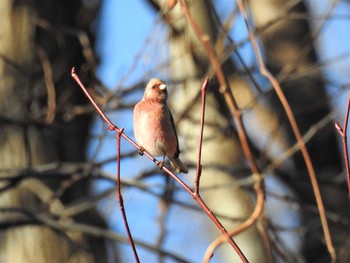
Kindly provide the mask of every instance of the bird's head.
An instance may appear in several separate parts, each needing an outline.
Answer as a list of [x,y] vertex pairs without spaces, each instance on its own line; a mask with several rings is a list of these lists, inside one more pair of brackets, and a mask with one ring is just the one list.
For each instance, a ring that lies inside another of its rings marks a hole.
[[168,93],[166,84],[164,81],[157,78],[152,78],[148,83],[145,90],[144,94],[143,99],[157,99],[166,102]]

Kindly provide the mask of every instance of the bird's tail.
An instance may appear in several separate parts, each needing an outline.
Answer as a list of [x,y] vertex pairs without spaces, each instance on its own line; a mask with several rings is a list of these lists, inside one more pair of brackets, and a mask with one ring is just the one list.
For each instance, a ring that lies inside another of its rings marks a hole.
[[179,157],[174,156],[169,158],[171,166],[172,166],[175,172],[175,173],[179,173],[181,172],[186,174],[188,173],[188,169],[182,162],[179,158]]

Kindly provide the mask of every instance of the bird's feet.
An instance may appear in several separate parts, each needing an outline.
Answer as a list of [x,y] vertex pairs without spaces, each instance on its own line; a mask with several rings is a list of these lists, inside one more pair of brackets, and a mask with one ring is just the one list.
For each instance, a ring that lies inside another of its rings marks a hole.
[[144,153],[145,150],[141,145],[138,150],[138,154],[142,156]]
[[164,166],[164,161],[160,161],[156,164],[160,167],[160,169],[161,171]]

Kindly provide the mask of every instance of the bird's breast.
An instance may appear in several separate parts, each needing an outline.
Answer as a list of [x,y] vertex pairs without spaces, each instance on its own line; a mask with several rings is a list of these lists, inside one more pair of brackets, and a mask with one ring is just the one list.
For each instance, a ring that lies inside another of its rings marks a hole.
[[154,155],[160,156],[164,154],[168,156],[175,154],[177,147],[177,141],[176,136],[171,120],[170,112],[165,104],[145,101],[142,101],[135,106],[134,115],[134,131],[137,142],[142,146],[149,152]]

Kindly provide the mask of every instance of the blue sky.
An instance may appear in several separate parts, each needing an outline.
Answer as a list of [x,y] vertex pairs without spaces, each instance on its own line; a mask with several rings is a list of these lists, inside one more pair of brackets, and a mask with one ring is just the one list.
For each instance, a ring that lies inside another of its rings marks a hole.
[[[104,0],[103,3],[101,17],[101,24],[97,51],[101,58],[101,64],[98,70],[98,74],[101,78],[107,87],[113,88],[124,75],[129,70],[133,63],[136,55],[141,49],[149,33],[156,18],[156,15],[145,1],[139,0],[124,1],[118,0]],[[137,77],[144,73],[142,68],[137,68],[133,73]],[[126,79],[130,80],[129,75]]]

